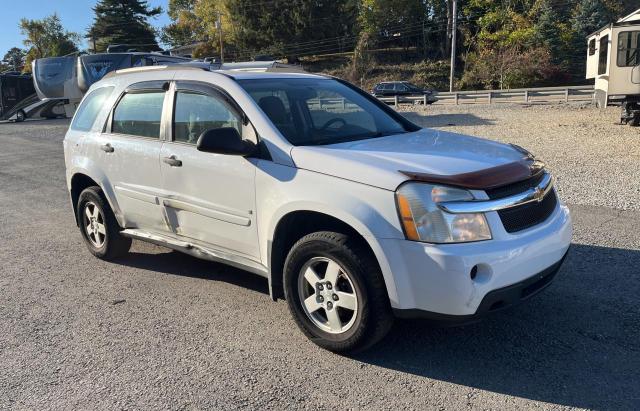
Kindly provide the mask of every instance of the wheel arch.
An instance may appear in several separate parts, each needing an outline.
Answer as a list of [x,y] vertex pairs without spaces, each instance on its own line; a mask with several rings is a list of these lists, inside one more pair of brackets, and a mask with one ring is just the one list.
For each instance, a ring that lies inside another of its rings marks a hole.
[[76,224],[80,224],[77,220],[77,208],[79,197],[83,190],[91,186],[99,186],[105,195],[107,202],[111,208],[119,224],[122,224],[121,215],[114,199],[113,191],[105,183],[106,177],[102,175],[100,179],[100,173],[96,174],[88,172],[86,169],[74,169],[69,173],[70,177],[68,183],[69,191]]
[[381,269],[387,293],[391,297],[395,292],[395,286],[392,279],[386,277],[384,267],[386,263],[379,244],[365,226],[353,221],[347,222],[343,216],[326,214],[326,212],[307,209],[300,209],[287,212],[279,218],[272,232],[268,246],[269,290],[273,300],[284,299],[283,279],[284,265],[288,253],[293,245],[301,238],[310,233],[320,231],[335,231],[354,237],[364,245]]

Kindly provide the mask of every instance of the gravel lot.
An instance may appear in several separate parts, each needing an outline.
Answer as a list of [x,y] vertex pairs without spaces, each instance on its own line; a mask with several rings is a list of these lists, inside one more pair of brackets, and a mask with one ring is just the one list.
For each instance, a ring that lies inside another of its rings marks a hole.
[[614,125],[617,112],[573,107],[471,107],[431,107],[410,117],[433,127],[517,142],[543,157],[556,173],[575,220],[575,244],[553,287],[527,304],[474,325],[458,328],[435,328],[423,322],[399,322],[386,340],[370,351],[349,359],[318,349],[297,331],[284,302],[271,303],[264,278],[135,241],[130,257],[113,264],[97,260],[86,251],[69,210],[61,143],[67,121],[45,121],[0,125],[0,389],[0,409],[380,409],[640,409],[640,312],[637,305],[640,292],[639,130]]
[[406,115],[418,124],[443,130],[479,136],[521,145],[546,162],[558,179],[558,187],[564,200],[571,204],[602,206],[628,210],[640,210],[640,129],[619,124],[620,109],[611,107],[606,110],[598,110],[589,105],[572,104],[568,105],[533,105],[529,106],[503,105],[430,106],[425,109],[404,106],[402,110],[413,110]]

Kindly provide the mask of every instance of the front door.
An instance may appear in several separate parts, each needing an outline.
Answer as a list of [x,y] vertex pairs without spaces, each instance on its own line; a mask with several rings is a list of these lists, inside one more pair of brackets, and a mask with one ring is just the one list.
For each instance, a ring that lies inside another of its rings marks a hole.
[[162,179],[166,197],[162,200],[168,222],[175,234],[200,241],[224,250],[257,260],[259,256],[255,207],[255,188],[256,160],[239,156],[205,153],[197,150],[196,145],[199,136],[208,129],[224,127],[235,127],[244,139],[256,140],[255,133],[251,124],[244,124],[244,117],[225,94],[214,88],[200,83],[188,82],[176,82],[171,92],[174,97],[171,139],[164,143],[160,154]]

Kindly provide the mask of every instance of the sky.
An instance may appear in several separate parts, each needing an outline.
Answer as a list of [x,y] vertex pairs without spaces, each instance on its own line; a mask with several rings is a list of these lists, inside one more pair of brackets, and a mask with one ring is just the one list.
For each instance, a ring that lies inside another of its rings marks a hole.
[[[56,12],[60,16],[63,26],[69,31],[77,32],[83,37],[93,21],[94,15],[92,8],[98,0],[0,0],[0,59],[11,48],[15,46],[24,48],[23,42],[24,38],[18,26],[21,18],[40,19]],[[168,0],[147,0],[151,7],[162,6],[164,13],[149,21],[155,27],[161,27],[169,23],[169,19],[166,13]],[[88,47],[84,39],[84,43],[80,45],[81,49]]]

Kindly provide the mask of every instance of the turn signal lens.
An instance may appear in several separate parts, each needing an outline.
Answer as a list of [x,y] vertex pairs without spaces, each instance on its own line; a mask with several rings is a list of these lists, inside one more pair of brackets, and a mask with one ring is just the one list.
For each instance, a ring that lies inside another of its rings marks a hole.
[[416,227],[412,213],[410,204],[407,198],[398,192],[397,197],[398,207],[401,219],[406,237],[410,240],[419,241],[420,239]]

